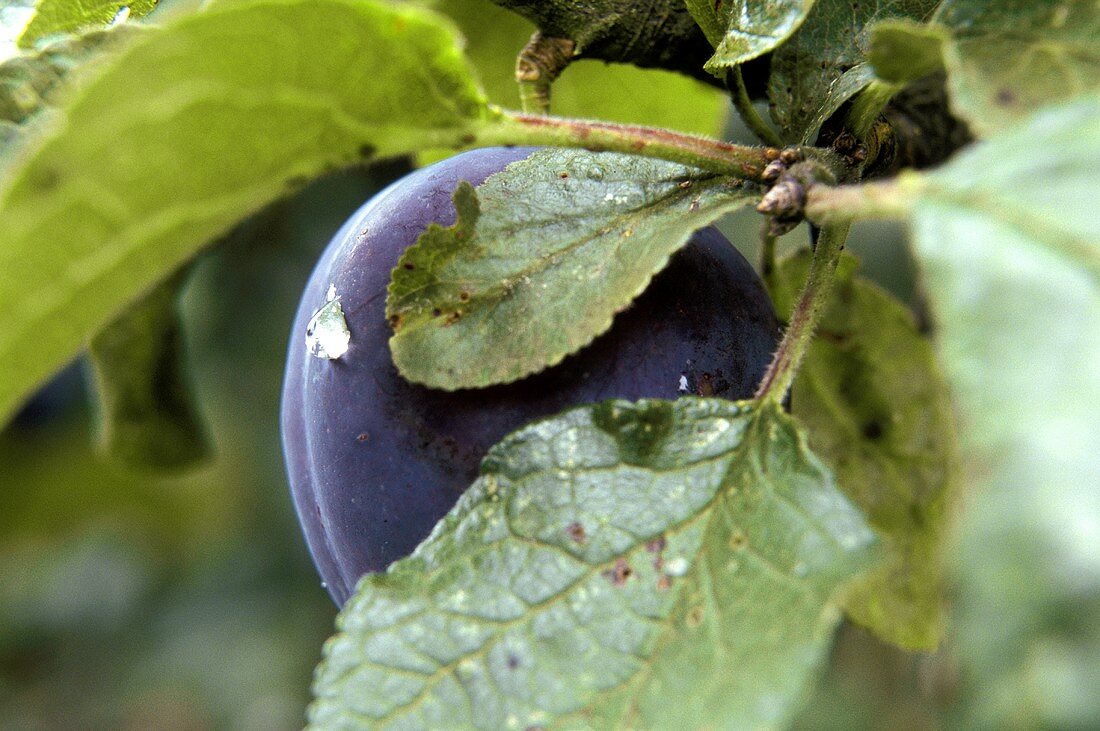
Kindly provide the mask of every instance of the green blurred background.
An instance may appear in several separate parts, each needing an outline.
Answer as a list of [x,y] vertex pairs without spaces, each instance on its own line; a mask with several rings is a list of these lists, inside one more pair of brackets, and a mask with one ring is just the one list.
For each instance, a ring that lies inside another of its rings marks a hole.
[[[279,394],[289,324],[312,265],[339,225],[370,195],[409,168],[400,161],[332,176],[256,216],[211,248],[195,265],[181,304],[194,385],[218,451],[212,464],[178,478],[128,473],[97,458],[92,445],[94,420],[82,362],[75,363],[28,412],[0,435],[0,729],[156,728],[161,729],[282,729],[302,726],[312,670],[337,613],[316,576],[296,523],[284,474],[277,427]],[[939,725],[933,710],[949,668],[946,657],[910,656],[890,650],[855,628],[842,629],[832,665],[798,725],[805,728],[925,728]],[[585,62],[568,69],[554,89],[555,113],[651,124],[748,140],[717,90],[670,74]],[[493,101],[509,107],[518,103],[511,72],[515,55],[532,30],[524,21],[481,0],[435,2],[467,31],[469,52]],[[906,300],[913,298],[912,272],[896,229],[880,226],[857,230],[851,249],[864,255],[865,271]],[[723,222],[724,230],[752,259],[759,218],[750,211]],[[805,231],[799,229],[783,242],[786,249],[805,244]]]

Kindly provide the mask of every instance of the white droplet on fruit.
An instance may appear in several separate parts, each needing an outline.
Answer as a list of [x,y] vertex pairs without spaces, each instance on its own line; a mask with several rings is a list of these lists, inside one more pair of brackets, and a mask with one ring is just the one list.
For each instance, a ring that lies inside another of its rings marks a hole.
[[334,284],[330,284],[324,305],[314,313],[306,327],[306,343],[311,355],[323,359],[334,360],[339,358],[347,352],[350,341],[350,332],[347,326],[343,310],[336,292]]

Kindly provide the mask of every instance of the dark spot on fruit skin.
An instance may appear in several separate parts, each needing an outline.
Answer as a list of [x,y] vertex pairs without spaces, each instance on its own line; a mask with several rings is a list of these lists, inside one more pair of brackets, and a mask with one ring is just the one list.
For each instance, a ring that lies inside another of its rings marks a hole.
[[360,443],[364,443],[368,441],[370,437],[368,432],[362,432],[356,437],[356,441]]
[[[391,271],[430,221],[447,227],[455,223],[452,193],[461,179],[477,185],[512,161],[528,156],[530,149],[473,151],[418,171],[352,219],[324,255],[304,296],[289,341],[282,424],[290,484],[313,556],[336,602],[343,604],[361,573],[381,570],[417,547],[477,476],[479,464],[489,448],[520,426],[581,403],[600,403],[606,399],[677,398],[680,374],[689,360],[694,373],[712,373],[716,397],[734,400],[751,396],[777,345],[779,330],[768,297],[750,264],[713,228],[697,232],[631,307],[617,315],[610,330],[561,364],[513,384],[453,393],[419,387],[401,378],[391,360],[385,306]],[[304,345],[304,327],[332,281],[338,284],[354,347],[337,362],[310,357]],[[629,447],[634,458],[645,461],[645,447],[660,449],[663,429]],[[618,425],[626,429],[662,424],[658,413]],[[369,432],[369,441],[361,444],[347,436]],[[398,330],[404,323],[401,312],[391,320]]]

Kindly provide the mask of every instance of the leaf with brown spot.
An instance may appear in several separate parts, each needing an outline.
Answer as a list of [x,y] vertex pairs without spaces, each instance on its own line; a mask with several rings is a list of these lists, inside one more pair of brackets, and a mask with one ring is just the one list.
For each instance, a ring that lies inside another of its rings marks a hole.
[[490,177],[476,191],[465,182],[454,191],[457,220],[451,228],[432,225],[402,256],[388,290],[387,314],[399,324],[390,343],[395,364],[407,380],[448,391],[511,382],[554,365],[587,345],[611,326],[614,315],[629,306],[695,230],[759,198],[758,192],[734,180],[668,162],[627,155],[568,149],[544,149]]
[[[797,706],[827,651],[839,619],[833,592],[875,559],[875,537],[808,448],[798,425],[776,407],[758,413],[747,404],[687,397],[674,401],[611,402],[577,408],[518,430],[490,451],[475,482],[424,544],[385,573],[366,576],[345,608],[316,677],[312,728],[355,727],[739,728],[781,725]],[[655,444],[643,440],[644,424],[667,422],[666,436]],[[736,563],[730,561],[728,545],[734,533],[743,537]],[[581,544],[563,526],[586,525],[587,540]],[[670,703],[668,698],[691,698],[691,704]]]

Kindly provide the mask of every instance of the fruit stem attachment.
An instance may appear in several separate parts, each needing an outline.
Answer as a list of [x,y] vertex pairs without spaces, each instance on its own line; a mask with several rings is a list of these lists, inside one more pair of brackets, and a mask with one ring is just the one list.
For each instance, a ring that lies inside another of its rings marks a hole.
[[551,84],[572,61],[576,45],[572,39],[545,36],[540,32],[536,31],[518,55],[516,63],[515,75],[519,88],[521,107],[526,114],[549,115]]
[[791,315],[787,330],[755,395],[762,404],[781,404],[790,388],[808,349],[831,293],[837,267],[850,226],[849,222],[822,227],[818,237],[806,282]]
[[692,166],[712,172],[760,182],[765,168],[781,154],[776,148],[737,145],[715,139],[676,132],[666,129],[515,113],[493,108],[497,118],[468,141],[470,146],[513,145],[527,145],[583,148],[593,152],[612,151],[657,158]]
[[737,65],[727,73],[727,85],[730,89],[732,101],[736,109],[748,128],[752,131],[761,142],[772,147],[783,147],[783,142],[776,131],[762,118],[749,96],[741,68]]

